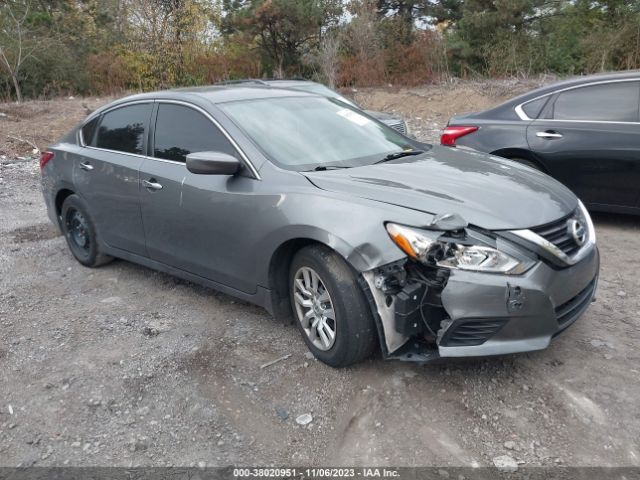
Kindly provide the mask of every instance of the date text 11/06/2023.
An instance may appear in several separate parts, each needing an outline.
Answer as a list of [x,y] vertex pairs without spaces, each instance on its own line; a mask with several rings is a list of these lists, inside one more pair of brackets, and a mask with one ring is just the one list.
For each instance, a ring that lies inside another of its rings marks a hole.
[[361,468],[237,468],[233,470],[233,476],[238,478],[277,477],[275,478],[286,477],[290,478],[299,477],[307,479],[312,478],[360,478],[364,479],[377,478],[392,478],[399,477],[399,473],[397,469],[383,468],[366,468]]

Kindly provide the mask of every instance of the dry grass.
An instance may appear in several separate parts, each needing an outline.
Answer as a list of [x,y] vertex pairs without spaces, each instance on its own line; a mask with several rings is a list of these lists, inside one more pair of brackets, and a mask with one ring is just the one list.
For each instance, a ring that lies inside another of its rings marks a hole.
[[41,150],[60,138],[89,113],[104,104],[112,101],[114,97],[86,98],[76,98],[71,97],[44,101],[28,101],[21,104],[11,103],[0,103],[0,154],[9,158],[29,156],[34,155],[32,145],[36,145]]
[[[509,98],[537,87],[554,79],[550,77],[541,77],[534,79],[523,80],[515,79],[509,80],[457,81],[407,88],[367,88],[351,91],[347,89],[346,94],[353,97],[362,105],[369,109],[397,113],[409,119],[419,117],[445,123],[450,116],[460,113],[485,109]],[[63,98],[45,101],[29,101],[21,104],[9,103],[0,103],[0,156],[4,155],[8,158],[34,156],[32,144],[41,150],[60,138],[92,111],[117,97],[111,97]]]

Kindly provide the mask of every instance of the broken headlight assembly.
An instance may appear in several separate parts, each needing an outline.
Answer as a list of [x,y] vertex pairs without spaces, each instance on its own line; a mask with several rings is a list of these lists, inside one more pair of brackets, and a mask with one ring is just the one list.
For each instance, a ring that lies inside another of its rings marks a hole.
[[470,235],[455,235],[450,232],[431,230],[425,230],[387,222],[386,228],[389,235],[396,245],[411,258],[426,265],[445,268],[490,273],[497,273],[515,275],[523,273],[531,267],[534,263],[531,259],[517,253],[513,248],[509,248],[509,253],[498,248],[484,243]]

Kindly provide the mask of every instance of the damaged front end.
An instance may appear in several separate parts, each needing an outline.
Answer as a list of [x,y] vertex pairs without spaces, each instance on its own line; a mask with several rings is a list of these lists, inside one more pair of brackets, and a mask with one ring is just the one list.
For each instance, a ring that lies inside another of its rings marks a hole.
[[441,324],[449,319],[442,305],[441,294],[447,282],[449,272],[444,269],[428,269],[407,260],[403,260],[386,266],[363,273],[361,277],[361,285],[373,311],[380,337],[384,357],[411,361],[424,362],[439,358],[437,342]]
[[465,270],[475,273],[484,272],[503,274],[509,293],[504,304],[506,312],[509,303],[514,309],[522,299],[522,293],[519,288],[510,288],[507,275],[518,275],[528,270],[535,262],[535,257],[527,256],[491,233],[469,228],[464,220],[455,214],[437,217],[428,227],[416,228],[389,223],[386,228],[396,244],[407,254],[408,258],[361,273],[360,284],[370,304],[377,325],[384,358],[421,362],[433,361],[441,356],[441,347],[470,346],[480,344],[500,329],[506,320],[499,317],[484,319],[459,319],[452,316],[453,308],[443,302],[443,293],[448,287],[452,275],[465,275]]

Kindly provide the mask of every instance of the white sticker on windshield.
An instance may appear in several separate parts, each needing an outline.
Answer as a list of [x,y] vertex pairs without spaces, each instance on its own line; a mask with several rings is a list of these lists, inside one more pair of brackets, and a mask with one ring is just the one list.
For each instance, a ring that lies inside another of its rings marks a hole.
[[337,112],[337,114],[356,124],[360,126],[364,126],[370,122],[370,120],[354,111],[349,109],[342,109]]

